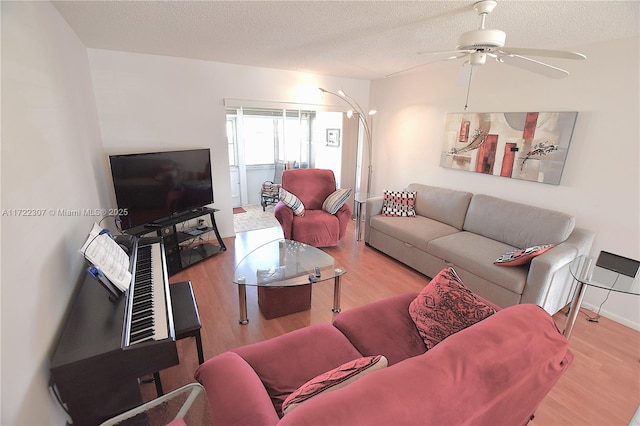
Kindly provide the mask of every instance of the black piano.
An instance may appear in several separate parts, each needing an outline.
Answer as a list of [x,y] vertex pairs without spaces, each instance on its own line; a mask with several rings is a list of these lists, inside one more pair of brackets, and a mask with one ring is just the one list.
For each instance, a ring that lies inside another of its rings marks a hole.
[[87,273],[72,306],[51,361],[50,369],[52,385],[75,425],[95,425],[143,403],[138,379],[179,363],[176,345],[164,248],[161,238],[133,238],[128,239],[128,248],[132,281],[128,291],[115,300],[110,300],[110,294],[101,284]]

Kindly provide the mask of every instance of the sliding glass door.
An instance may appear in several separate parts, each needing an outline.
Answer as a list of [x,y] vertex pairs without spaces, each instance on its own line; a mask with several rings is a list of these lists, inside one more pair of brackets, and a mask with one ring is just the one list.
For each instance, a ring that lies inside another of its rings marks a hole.
[[232,188],[232,196],[236,192],[240,195],[233,199],[234,207],[260,204],[260,189],[263,182],[275,180],[275,165],[277,161],[284,162],[288,168],[327,168],[334,171],[337,181],[340,182],[341,164],[342,113],[336,112],[289,109],[227,108],[227,131],[231,180],[232,186],[237,186],[237,192]]

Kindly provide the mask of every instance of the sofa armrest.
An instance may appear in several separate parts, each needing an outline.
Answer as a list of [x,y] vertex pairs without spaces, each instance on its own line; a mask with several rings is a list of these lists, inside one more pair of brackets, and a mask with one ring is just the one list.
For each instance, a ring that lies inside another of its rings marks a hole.
[[382,211],[383,201],[383,196],[378,196],[367,199],[366,203],[365,214],[365,218],[364,239],[366,243],[369,243],[370,227],[370,221],[371,217],[376,215],[380,215]]
[[234,348],[232,351],[239,355],[256,373],[269,396],[273,407],[278,415],[282,415],[282,404],[287,397],[305,382],[346,362],[360,358],[361,354],[337,328],[327,323],[317,323],[262,341]]
[[293,222],[293,210],[280,201],[274,206],[274,215],[280,224],[283,231],[284,237],[286,239],[291,239]]
[[595,237],[593,232],[579,228],[575,228],[569,238],[541,255],[534,258],[531,263],[528,274],[525,288],[522,295],[521,303],[533,303],[544,308],[549,314],[553,315],[565,306],[569,301],[573,281],[570,275],[568,265],[576,258],[581,255],[588,255]]
[[226,352],[208,360],[197,369],[194,375],[195,379],[203,385],[206,391],[213,423],[217,425],[235,425],[239,426],[252,425],[274,425],[278,423],[279,418],[268,394],[258,375],[246,361],[236,353]]
[[338,219],[339,223],[339,241],[345,236],[346,232],[347,225],[351,222],[352,218],[352,210],[349,204],[345,203],[335,214]]

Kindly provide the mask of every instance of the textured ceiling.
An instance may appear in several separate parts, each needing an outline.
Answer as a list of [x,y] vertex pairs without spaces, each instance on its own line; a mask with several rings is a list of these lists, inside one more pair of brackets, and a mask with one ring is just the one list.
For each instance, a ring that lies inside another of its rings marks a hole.
[[[388,74],[432,60],[415,52],[422,50],[449,50],[455,48],[457,39],[462,32],[479,28],[479,18],[473,8],[473,1],[165,1],[53,1],[54,5],[87,47],[103,49],[181,57],[365,79],[378,79]],[[502,0],[487,20],[487,27],[501,29],[507,33],[506,46],[574,50],[583,45],[639,35],[639,1],[530,1]],[[561,60],[544,60],[555,65],[562,64]]]

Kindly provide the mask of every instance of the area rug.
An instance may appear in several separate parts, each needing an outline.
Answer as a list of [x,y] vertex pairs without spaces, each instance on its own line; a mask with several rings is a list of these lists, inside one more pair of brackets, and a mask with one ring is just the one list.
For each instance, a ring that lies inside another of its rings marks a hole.
[[275,218],[272,205],[268,207],[264,213],[260,205],[251,206],[253,205],[245,205],[244,208],[247,212],[243,214],[233,214],[235,233],[242,232],[280,226],[279,222]]
[[233,214],[246,213],[246,210],[241,207],[235,207],[237,208],[233,208]]

